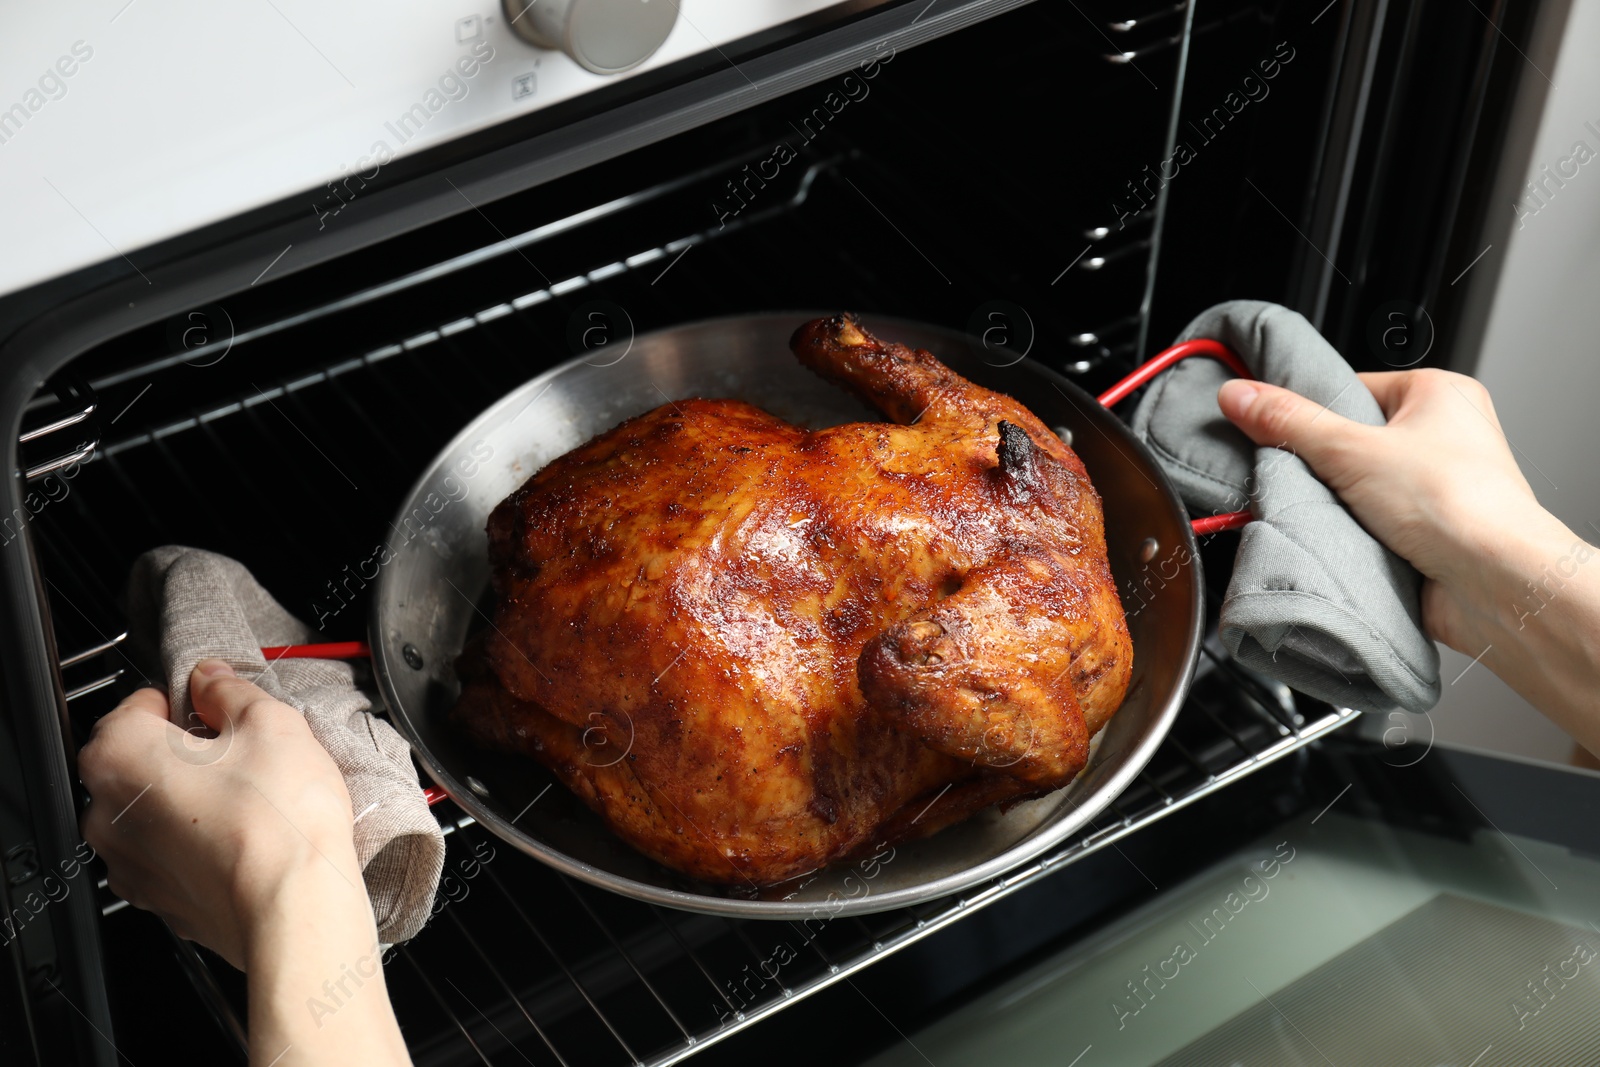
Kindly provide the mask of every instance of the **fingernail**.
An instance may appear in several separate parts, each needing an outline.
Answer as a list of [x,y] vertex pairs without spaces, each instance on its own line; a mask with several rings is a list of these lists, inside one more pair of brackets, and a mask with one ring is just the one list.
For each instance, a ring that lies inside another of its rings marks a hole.
[[1236,420],[1244,415],[1260,391],[1254,384],[1243,380],[1230,380],[1222,386],[1218,396],[1218,403],[1224,414]]
[[235,672],[231,665],[219,658],[211,658],[200,661],[195,669],[203,676],[211,677],[216,676],[234,676]]

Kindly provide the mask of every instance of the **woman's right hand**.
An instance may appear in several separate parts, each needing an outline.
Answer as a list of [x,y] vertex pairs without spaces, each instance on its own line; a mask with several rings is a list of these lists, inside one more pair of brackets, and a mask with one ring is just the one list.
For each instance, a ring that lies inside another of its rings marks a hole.
[[1593,751],[1600,754],[1600,566],[1593,565],[1597,552],[1539,504],[1502,430],[1487,391],[1474,379],[1445,371],[1428,369],[1360,375],[1389,421],[1383,427],[1355,423],[1286,389],[1237,379],[1224,384],[1217,398],[1223,413],[1259,445],[1282,447],[1299,455],[1373,536],[1424,574],[1422,613],[1427,634],[1484,664]]
[[1511,525],[1526,530],[1543,522],[1543,510],[1509,449],[1488,393],[1474,378],[1432,369],[1359,375],[1389,420],[1385,427],[1356,423],[1286,389],[1237,379],[1224,384],[1217,398],[1224,413],[1259,445],[1282,447],[1299,455],[1342,500],[1368,531],[1428,577],[1446,583],[1458,581],[1478,563],[1480,554],[1497,539],[1494,527]]
[[1291,391],[1262,383],[1237,380],[1226,382],[1217,398],[1224,413],[1258,444],[1285,448],[1300,456],[1340,498],[1373,536],[1411,563],[1430,581],[1424,591],[1424,616],[1430,635],[1464,652],[1470,640],[1471,616],[1501,612],[1506,593],[1486,563],[1499,562],[1520,570],[1544,554],[1554,560],[1578,539],[1539,504],[1503,433],[1487,390],[1472,378],[1438,369],[1361,374],[1389,421],[1384,427],[1355,423]]

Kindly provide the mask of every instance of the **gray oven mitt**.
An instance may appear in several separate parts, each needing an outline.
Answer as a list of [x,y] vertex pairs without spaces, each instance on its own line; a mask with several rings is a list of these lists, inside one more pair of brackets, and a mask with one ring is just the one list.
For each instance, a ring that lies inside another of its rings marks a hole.
[[227,661],[239,674],[304,713],[317,741],[328,751],[343,776],[355,814],[354,843],[382,942],[393,943],[410,939],[427,923],[446,854],[443,833],[425,801],[407,742],[387,722],[370,713],[371,701],[356,688],[351,664],[332,660],[280,659],[268,667],[259,648],[315,642],[316,632],[286,611],[256,581],[243,565],[228,557],[193,548],[166,546],[144,553],[134,564],[128,591],[130,642],[147,664],[159,664],[168,682],[172,722],[187,729],[194,725],[187,690],[192,669],[202,659],[214,657]]
[[[1131,427],[1153,450],[1193,515],[1252,509],[1256,520],[1245,527],[1220,615],[1220,640],[1241,663],[1329,703],[1371,712],[1426,711],[1441,695],[1438,650],[1421,629],[1419,573],[1369,535],[1303,461],[1286,450],[1254,446],[1220,411],[1215,396],[1232,373],[1215,360],[1195,356],[1157,377],[1135,411]],[[1215,306],[1192,321],[1177,340],[1211,337],[1231,347],[1260,380],[1291,389],[1354,421],[1382,426],[1382,410],[1339,353],[1302,316],[1278,305],[1255,301],[1233,301]]]

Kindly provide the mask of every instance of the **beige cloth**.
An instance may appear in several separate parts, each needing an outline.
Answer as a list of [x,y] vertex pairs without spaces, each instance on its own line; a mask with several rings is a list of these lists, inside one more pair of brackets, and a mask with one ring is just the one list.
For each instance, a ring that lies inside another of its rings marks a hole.
[[134,563],[128,594],[131,645],[148,664],[159,664],[168,682],[172,721],[187,730],[192,724],[188,679],[199,660],[214,657],[227,661],[239,674],[304,713],[315,737],[331,756],[344,777],[355,815],[354,842],[382,942],[401,942],[417,934],[427,922],[442,870],[446,844],[423,796],[408,744],[390,724],[371,713],[372,702],[356,687],[352,665],[332,660],[280,659],[269,668],[259,648],[315,642],[319,635],[276,602],[238,561],[208,551],[168,545],[145,553]]

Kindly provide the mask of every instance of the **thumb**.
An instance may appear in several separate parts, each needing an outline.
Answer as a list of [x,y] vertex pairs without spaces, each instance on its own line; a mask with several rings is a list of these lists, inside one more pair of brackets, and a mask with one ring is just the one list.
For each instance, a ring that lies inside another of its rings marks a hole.
[[232,666],[222,659],[212,658],[199,661],[190,677],[189,696],[194,713],[207,727],[221,734],[239,726],[248,709],[255,704],[273,699],[264,690],[237,675]]
[[1325,480],[1336,477],[1341,453],[1348,454],[1349,447],[1374,428],[1350,420],[1334,412],[1324,405],[1308,399],[1290,390],[1260,382],[1235,379],[1224,383],[1218,394],[1218,404],[1224,414],[1257,445],[1283,448],[1301,457]]

